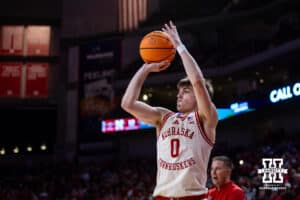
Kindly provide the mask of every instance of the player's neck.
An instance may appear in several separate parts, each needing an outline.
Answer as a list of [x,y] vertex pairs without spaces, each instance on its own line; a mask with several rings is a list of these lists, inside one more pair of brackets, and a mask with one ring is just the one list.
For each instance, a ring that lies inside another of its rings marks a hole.
[[180,114],[180,116],[185,117],[191,113],[193,111],[189,112],[179,112]]
[[183,116],[186,116],[193,112],[196,112],[197,110],[198,109],[193,109],[193,110],[181,112],[179,113]]

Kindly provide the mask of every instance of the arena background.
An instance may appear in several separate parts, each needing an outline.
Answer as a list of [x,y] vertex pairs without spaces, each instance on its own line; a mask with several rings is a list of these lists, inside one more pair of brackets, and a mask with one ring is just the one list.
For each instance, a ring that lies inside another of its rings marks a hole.
[[[138,53],[139,42],[146,33],[160,29],[164,23],[171,19],[175,22],[185,44],[200,65],[205,75],[214,85],[214,102],[223,118],[217,128],[217,140],[212,155],[228,155],[234,162],[233,180],[245,190],[247,199],[299,199],[300,169],[299,131],[300,109],[299,101],[300,89],[299,61],[300,49],[300,2],[296,0],[184,0],[111,0],[65,1],[51,0],[39,1],[35,0],[23,1],[12,0],[4,2],[0,9],[0,163],[0,199],[151,199],[156,174],[156,146],[155,129],[134,119],[120,108],[120,100],[130,79],[142,63]],[[185,75],[177,54],[170,68],[158,74],[151,74],[143,88],[141,99],[152,105],[159,105],[175,110],[176,82]],[[262,168],[262,158],[283,158],[283,168],[289,171],[284,176],[283,190],[259,189],[264,186],[258,170]],[[212,184],[208,179],[208,188]]]

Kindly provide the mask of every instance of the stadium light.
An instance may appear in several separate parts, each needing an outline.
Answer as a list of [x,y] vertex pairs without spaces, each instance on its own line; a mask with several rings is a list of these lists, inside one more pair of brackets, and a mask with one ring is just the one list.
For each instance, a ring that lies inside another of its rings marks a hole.
[[32,152],[32,147],[30,146],[28,146],[27,149],[28,152]]
[[239,160],[239,164],[242,165],[244,164],[244,161],[243,160]]
[[40,147],[42,151],[43,151],[47,150],[47,146],[44,144],[43,143]]
[[144,94],[142,98],[144,100],[142,101],[147,101],[148,99],[148,95],[146,94]]
[[15,153],[15,154],[19,153],[19,148],[17,146],[13,149],[13,153]]
[[3,147],[0,151],[1,156],[2,155],[6,155],[4,154],[6,153],[4,148]]

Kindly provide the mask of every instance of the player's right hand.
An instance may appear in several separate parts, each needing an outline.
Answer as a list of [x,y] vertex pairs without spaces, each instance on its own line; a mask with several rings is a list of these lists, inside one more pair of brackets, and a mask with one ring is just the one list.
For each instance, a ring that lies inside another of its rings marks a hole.
[[163,61],[161,62],[146,63],[142,66],[149,72],[159,72],[164,70],[168,68],[170,64],[168,61]]

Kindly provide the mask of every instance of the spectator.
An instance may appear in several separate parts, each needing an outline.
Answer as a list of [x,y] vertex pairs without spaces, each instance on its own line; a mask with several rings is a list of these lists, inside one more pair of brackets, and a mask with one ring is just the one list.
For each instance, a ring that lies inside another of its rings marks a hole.
[[208,198],[212,200],[226,200],[224,199],[233,200],[245,200],[245,195],[243,190],[237,185],[231,181],[231,174],[233,167],[232,161],[227,157],[225,156],[215,156],[217,157],[213,157],[211,167],[211,171],[210,171],[213,184],[215,185],[215,188],[210,189],[208,193]]

